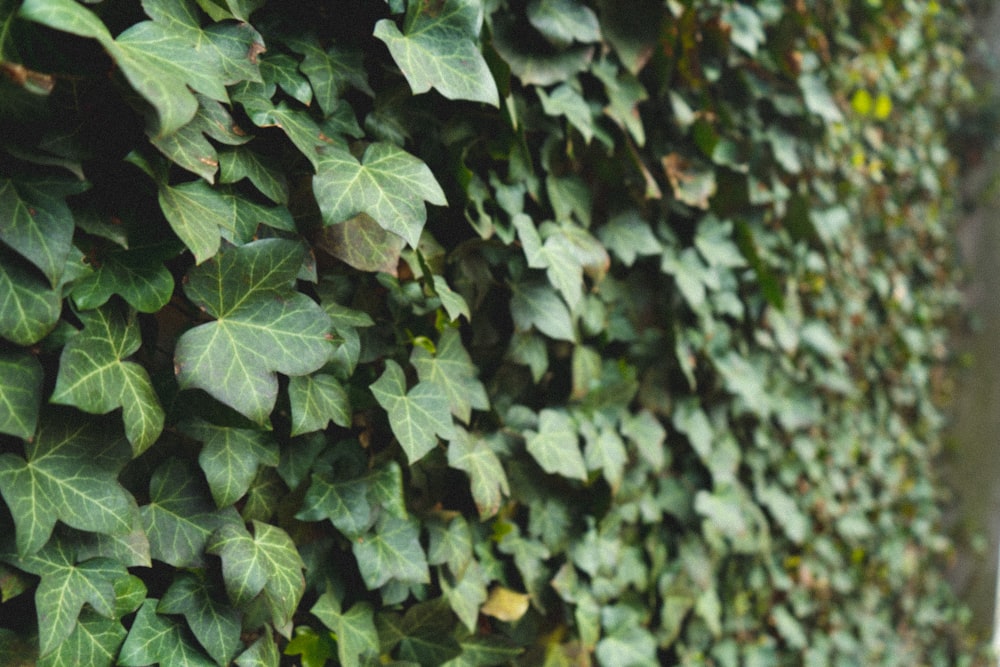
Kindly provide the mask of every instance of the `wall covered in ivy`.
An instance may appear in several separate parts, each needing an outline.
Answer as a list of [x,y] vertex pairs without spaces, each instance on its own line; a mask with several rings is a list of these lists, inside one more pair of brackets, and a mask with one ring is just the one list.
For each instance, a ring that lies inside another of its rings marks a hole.
[[142,0],[0,0],[0,655],[38,665],[700,665],[964,665],[976,661],[976,642],[940,573],[951,547],[940,528],[941,487],[935,479],[948,363],[944,325],[956,306],[950,203],[956,167],[946,140],[971,89],[962,72],[966,22],[960,3],[907,0],[630,0]]

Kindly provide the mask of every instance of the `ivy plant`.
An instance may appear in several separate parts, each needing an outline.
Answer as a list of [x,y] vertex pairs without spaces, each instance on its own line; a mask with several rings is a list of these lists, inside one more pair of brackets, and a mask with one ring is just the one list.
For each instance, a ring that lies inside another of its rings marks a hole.
[[947,138],[969,89],[960,60],[967,27],[960,3],[911,1],[563,0],[0,0],[0,654],[5,664],[70,665],[705,665],[973,665],[979,648],[939,571],[948,553],[933,460],[941,444],[945,326],[956,301],[949,194],[955,173]]

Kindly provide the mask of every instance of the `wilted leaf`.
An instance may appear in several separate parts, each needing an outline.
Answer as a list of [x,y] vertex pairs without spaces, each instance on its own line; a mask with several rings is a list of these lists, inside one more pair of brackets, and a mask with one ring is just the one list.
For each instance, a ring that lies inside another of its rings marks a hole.
[[499,95],[490,70],[476,44],[482,20],[480,3],[475,0],[445,0],[441,7],[425,8],[406,27],[405,34],[400,32],[395,23],[388,19],[382,19],[376,24],[374,35],[385,43],[415,95],[423,93],[434,87],[447,99],[465,99],[499,106]]
[[490,592],[488,599],[481,609],[482,614],[493,617],[505,622],[515,622],[524,616],[529,607],[530,596],[526,594],[517,592],[497,585]]

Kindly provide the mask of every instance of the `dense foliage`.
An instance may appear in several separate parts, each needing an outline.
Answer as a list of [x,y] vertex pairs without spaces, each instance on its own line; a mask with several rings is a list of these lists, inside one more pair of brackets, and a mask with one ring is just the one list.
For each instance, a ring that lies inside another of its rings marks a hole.
[[416,664],[423,665],[954,665],[973,659],[956,607],[937,572],[949,545],[940,532],[933,458],[938,446],[944,319],[955,302],[946,212],[953,167],[944,136],[967,86],[961,72],[962,18],[944,2],[916,0],[629,0],[104,0],[0,0],[0,595],[0,656],[38,665]]

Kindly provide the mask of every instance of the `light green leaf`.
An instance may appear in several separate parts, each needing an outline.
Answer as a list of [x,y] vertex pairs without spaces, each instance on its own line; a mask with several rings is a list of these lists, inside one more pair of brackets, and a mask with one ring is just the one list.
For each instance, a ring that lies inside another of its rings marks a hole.
[[614,493],[618,490],[623,478],[625,465],[628,460],[624,442],[617,432],[608,428],[602,428],[591,437],[585,437],[584,457],[588,470],[600,470]]
[[289,379],[288,391],[292,414],[292,422],[291,435],[294,436],[313,431],[325,429],[330,421],[345,428],[350,427],[352,415],[348,394],[333,375],[319,373],[314,375],[296,376]]
[[360,271],[381,272],[396,276],[401,253],[405,245],[405,240],[397,234],[387,231],[366,213],[361,213],[342,222],[326,226],[319,231],[316,238],[316,246]]
[[37,425],[42,395],[43,370],[36,357],[26,352],[14,351],[6,352],[0,351],[0,376],[3,380],[0,384],[0,433],[6,433],[26,440],[33,437]]
[[55,326],[61,313],[62,301],[60,291],[51,289],[47,283],[29,266],[20,258],[0,246],[0,335],[13,343],[21,345],[30,345],[39,341]]
[[455,322],[463,315],[467,320],[471,320],[471,312],[468,305],[463,296],[451,288],[442,276],[436,274],[433,278],[433,290],[440,300],[450,321]]
[[401,518],[407,518],[402,483],[402,472],[398,464],[391,462],[362,477],[344,480],[335,479],[328,473],[314,474],[300,510],[295,518],[305,521],[314,521],[329,519],[337,529],[350,539],[355,539],[372,527],[382,512]]
[[[622,419],[621,428],[621,433],[628,438],[645,461],[656,470],[662,470],[666,462],[666,455],[664,445],[666,437],[666,432],[662,425],[652,412],[648,410],[643,410],[635,414],[628,415]],[[684,430],[679,426],[675,420],[675,425],[678,429]]]
[[598,18],[592,10],[576,0],[532,0],[528,3],[527,12],[529,21],[549,42],[559,48],[563,48],[575,41],[587,43],[601,41],[601,34]]
[[472,409],[489,410],[490,404],[484,385],[476,378],[477,369],[463,346],[459,329],[447,328],[441,334],[433,354],[421,345],[415,345],[411,353],[410,362],[416,370],[421,383],[428,383],[436,387],[447,396],[451,413],[465,423],[469,422]]
[[560,475],[572,479],[587,480],[587,474],[584,459],[580,450],[578,430],[571,417],[564,411],[546,408],[539,413],[539,426],[537,431],[529,430],[525,432],[528,451],[547,473]]
[[289,195],[287,180],[283,172],[268,164],[269,158],[248,148],[241,147],[224,151],[218,154],[219,164],[219,183],[234,183],[246,178],[263,194],[277,204],[287,204]]
[[721,221],[713,215],[709,214],[699,221],[694,241],[695,245],[710,266],[717,266],[735,268],[746,266],[746,261],[735,242],[733,235],[733,225],[731,221]]
[[507,351],[507,358],[515,362],[529,367],[533,380],[536,384],[541,380],[548,368],[548,354],[545,339],[541,336],[533,332],[522,332],[512,335]]
[[464,471],[469,477],[472,495],[481,519],[486,519],[495,515],[501,505],[503,496],[510,493],[508,478],[500,460],[484,439],[477,434],[470,434],[460,427],[455,427],[455,436],[448,445],[448,462],[451,467]]
[[114,581],[128,577],[128,572],[123,565],[109,559],[97,558],[77,563],[75,550],[61,540],[55,539],[38,552],[14,560],[14,565],[23,570],[41,577],[35,595],[39,626],[45,630],[39,633],[39,649],[42,656],[49,654],[62,644],[73,631],[84,604],[89,604],[94,611],[106,618],[112,618],[115,613],[115,600]]
[[221,556],[224,582],[229,596],[237,606],[245,606],[260,594],[277,630],[288,636],[293,614],[306,587],[302,572],[304,565],[294,543],[285,531],[269,524],[253,521],[253,537],[242,524],[228,523],[217,529],[208,542],[207,552]]
[[477,561],[471,561],[461,573],[455,576],[456,582],[451,584],[451,579],[443,573],[439,579],[442,590],[450,605],[452,610],[470,633],[476,630],[481,608],[488,599],[489,595],[487,588],[490,580],[486,572]]
[[400,32],[395,23],[389,19],[382,19],[375,26],[374,36],[383,41],[415,94],[421,94],[433,87],[450,100],[462,99],[487,103],[495,107],[499,106],[499,94],[491,72],[476,44],[482,21],[482,10],[478,0],[446,0],[443,4],[434,8],[424,7],[406,27],[405,34]]
[[155,313],[165,306],[171,297],[175,286],[172,275],[164,265],[158,253],[137,249],[124,251],[114,250],[101,255],[92,273],[75,282],[71,293],[74,302],[80,310],[90,310],[101,307],[115,294],[119,295],[138,311],[148,313]]
[[0,240],[39,268],[48,279],[51,287],[57,286],[66,266],[72,241],[74,225],[72,213],[59,192],[66,187],[66,181],[47,181],[17,182],[0,177],[0,219],[4,220],[0,228]]
[[100,422],[93,421],[83,424],[61,411],[43,419],[35,438],[25,444],[25,458],[9,453],[0,455],[0,491],[14,519],[18,551],[23,557],[36,552],[48,541],[57,520],[79,530],[122,535],[131,532],[136,507],[134,499],[116,480],[117,471],[132,457],[124,439],[109,434]]
[[268,433],[252,430],[217,426],[201,420],[193,420],[181,424],[181,430],[188,435],[204,443],[198,459],[209,485],[213,497],[218,507],[225,507],[234,503],[245,495],[260,466],[277,466],[279,459],[278,448]]
[[385,362],[385,372],[370,387],[372,394],[387,413],[393,432],[406,453],[411,465],[420,459],[436,446],[438,436],[449,439],[455,435],[448,400],[437,385],[426,382],[419,382],[407,393],[405,375],[399,364],[390,359]]
[[198,650],[181,624],[162,615],[157,614],[156,610],[159,600],[155,598],[147,598],[132,621],[131,627],[118,657],[118,664],[127,667],[142,667],[155,664],[166,665],[183,665],[187,667],[215,667],[215,663]]
[[572,318],[566,304],[550,285],[538,283],[519,283],[511,286],[513,293],[511,300],[511,313],[516,329],[523,333],[534,327],[551,338],[573,342],[576,338]]
[[313,92],[312,88],[303,74],[299,72],[299,63],[289,55],[282,53],[278,53],[274,55],[265,55],[260,61],[260,68],[264,83],[277,86],[290,96],[306,106],[311,105]]
[[550,116],[565,116],[569,123],[578,130],[583,137],[585,142],[589,144],[595,133],[593,113],[588,103],[580,92],[571,85],[565,83],[558,86],[548,93],[542,88],[536,88],[544,112]]
[[236,125],[229,112],[220,102],[198,94],[199,107],[193,119],[175,132],[169,134],[151,137],[152,143],[165,157],[183,168],[199,176],[209,183],[213,183],[219,163],[217,151],[206,136],[226,145],[237,145],[245,143],[250,140]]
[[139,350],[141,342],[138,324],[133,314],[126,316],[110,305],[97,310],[80,312],[78,316],[85,329],[73,336],[63,349],[55,388],[51,398],[52,403],[72,405],[92,414],[104,414],[119,407],[123,409],[126,436],[132,444],[136,456],[154,443],[162,431],[165,416],[146,370],[138,364],[124,360]]
[[636,76],[627,70],[619,71],[609,59],[603,59],[592,67],[591,71],[603,83],[609,103],[604,110],[607,115],[630,133],[638,146],[642,147],[645,142],[645,129],[637,106],[648,98],[648,93]]
[[175,578],[157,605],[157,614],[182,614],[195,637],[210,656],[220,665],[227,666],[242,647],[240,614],[228,605],[220,602],[205,580],[199,578],[192,573],[180,573]]
[[831,123],[843,122],[843,117],[840,109],[822,78],[816,74],[801,74],[798,80],[799,87],[802,92],[806,108],[812,113]]
[[303,247],[296,242],[278,239],[264,239],[242,247],[229,249],[190,271],[185,289],[186,295],[218,320],[192,328],[180,337],[174,354],[178,380],[181,388],[200,388],[259,424],[266,425],[277,396],[276,371],[292,375],[303,375],[315,371],[325,363],[332,351],[329,333],[330,319],[315,302],[292,288],[304,260]]
[[280,663],[280,655],[277,644],[274,639],[273,634],[269,631],[264,631],[258,639],[235,660],[235,664],[241,667],[271,667]]
[[729,26],[730,41],[751,56],[756,56],[759,47],[767,40],[760,15],[750,6],[739,3],[735,3],[726,7],[721,17],[724,24]]
[[213,256],[218,252],[220,244],[220,228],[233,228],[231,209],[221,194],[203,181],[195,181],[174,186],[164,185],[160,187],[159,198],[160,206],[171,227],[184,244],[194,255],[196,262],[200,264]]
[[314,193],[326,225],[341,223],[361,213],[366,213],[384,229],[405,239],[411,247],[416,248],[426,220],[425,201],[441,206],[448,204],[444,193],[426,164],[393,144],[378,142],[369,145],[360,162],[342,148],[331,147],[320,157],[318,172],[313,178]]
[[468,524],[462,515],[449,518],[428,520],[424,523],[429,535],[429,544],[427,554],[427,560],[430,565],[441,565],[446,564],[454,576],[460,578],[472,559],[473,537]]
[[217,511],[208,496],[208,491],[195,471],[177,459],[169,459],[152,474],[149,490],[150,502],[140,508],[142,522],[149,539],[152,558],[179,568],[204,566],[203,553],[209,535],[226,521],[240,521],[235,511]]
[[637,625],[630,625],[618,629],[613,633],[607,635],[598,642],[595,653],[598,660],[601,664],[618,665],[625,667],[658,667],[660,663],[656,655],[656,640],[647,628]]
[[419,524],[414,520],[401,518],[388,514],[383,514],[379,519],[374,532],[352,542],[352,548],[362,577],[368,590],[376,590],[392,580],[402,583],[429,583],[430,575],[425,554],[419,539]]
[[119,620],[104,617],[84,607],[80,614],[72,633],[50,653],[39,659],[36,667],[77,667],[84,664],[90,667],[112,667],[119,653],[119,649],[128,633]]
[[342,612],[341,603],[333,592],[327,590],[316,602],[309,611],[336,635],[338,656],[341,664],[346,667],[359,667],[367,664],[380,654],[379,640],[374,621],[373,607],[367,602],[356,603],[346,612]]

